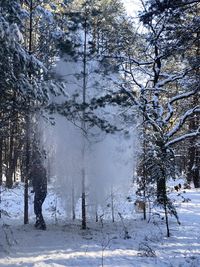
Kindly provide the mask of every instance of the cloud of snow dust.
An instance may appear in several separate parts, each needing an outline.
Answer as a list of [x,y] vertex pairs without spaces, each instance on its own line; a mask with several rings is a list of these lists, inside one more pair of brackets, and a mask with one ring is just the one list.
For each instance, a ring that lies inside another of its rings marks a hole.
[[[130,135],[125,135],[124,132],[118,132],[115,134],[107,134],[95,128],[90,130],[94,135],[89,135],[84,139],[85,145],[85,156],[84,161],[82,156],[83,142],[83,133],[81,129],[60,115],[55,115],[55,126],[45,124],[45,134],[44,141],[47,152],[50,151],[51,156],[50,165],[52,179],[56,190],[62,199],[62,201],[65,206],[68,218],[72,217],[72,208],[73,200],[72,193],[74,189],[74,200],[76,205],[80,204],[82,179],[82,168],[84,167],[86,175],[86,191],[87,211],[93,216],[97,207],[102,207],[106,205],[106,201],[110,196],[112,191],[114,194],[121,193],[126,196],[132,182],[135,165],[135,159],[137,150],[138,142],[136,127],[130,131]],[[68,94],[71,95],[76,92],[81,92],[81,82],[74,77],[74,73],[79,71],[79,68],[75,69],[75,65],[62,61],[57,65],[57,70],[59,74],[66,78],[68,82],[66,88]],[[95,73],[95,78],[90,81],[101,79]],[[92,88],[92,84],[88,84],[88,89]],[[94,91],[93,96],[97,93]],[[117,115],[115,113],[113,117]]]

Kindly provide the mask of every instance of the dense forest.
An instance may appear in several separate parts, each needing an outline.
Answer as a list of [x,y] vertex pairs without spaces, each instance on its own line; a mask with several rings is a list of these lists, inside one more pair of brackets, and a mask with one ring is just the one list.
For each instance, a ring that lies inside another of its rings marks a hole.
[[[2,191],[11,190],[18,184],[23,185],[23,210],[24,224],[29,224],[29,193],[33,183],[32,172],[35,162],[39,159],[45,167],[48,183],[63,196],[70,220],[76,220],[76,207],[79,202],[81,209],[81,229],[87,229],[87,224],[94,217],[97,223],[101,219],[99,208],[103,201],[109,194],[111,210],[111,221],[115,221],[113,198],[117,187],[122,191],[134,185],[136,189],[136,206],[141,209],[143,219],[147,220],[151,204],[162,207],[167,236],[170,237],[169,215],[172,215],[180,223],[176,207],[171,199],[168,183],[171,178],[174,182],[176,192],[183,189],[200,188],[200,130],[199,126],[200,116],[200,0],[141,0],[137,16],[128,16],[123,3],[119,0],[0,0],[0,169],[1,203],[3,199]],[[1,207],[1,220],[6,211]],[[118,217],[123,223],[123,216],[119,212]],[[180,177],[184,183],[177,182]]]

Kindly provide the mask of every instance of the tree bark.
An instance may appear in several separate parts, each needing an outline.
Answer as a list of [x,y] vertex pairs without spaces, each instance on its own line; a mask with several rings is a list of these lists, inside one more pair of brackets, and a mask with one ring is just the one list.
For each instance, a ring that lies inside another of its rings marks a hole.
[[3,171],[3,167],[2,169],[3,163],[3,139],[0,135],[0,186],[2,185]]

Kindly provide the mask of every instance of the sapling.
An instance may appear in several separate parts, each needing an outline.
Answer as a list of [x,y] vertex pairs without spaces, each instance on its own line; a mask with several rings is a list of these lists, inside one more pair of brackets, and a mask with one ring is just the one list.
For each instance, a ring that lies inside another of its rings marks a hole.
[[100,217],[101,229],[102,238],[101,245],[101,266],[103,267],[104,265],[104,252],[105,250],[109,245],[112,239],[113,240],[114,238],[109,237],[108,233],[105,237],[105,234],[103,230],[104,225],[103,222],[103,218],[104,214],[103,213]]
[[75,206],[75,194],[74,189],[75,191],[74,187],[74,183],[72,183],[72,197],[71,195],[72,199],[72,220],[75,220],[76,219]]
[[119,211],[118,214],[121,220],[123,228],[124,234],[124,239],[130,239],[131,237],[129,234],[127,227],[125,226],[124,219],[121,213]]
[[111,188],[111,206],[112,218],[112,222],[116,221],[115,220],[114,215],[114,201],[113,188]]
[[138,256],[147,257],[156,257],[156,255],[155,250],[154,250],[145,242],[141,242],[139,245],[139,249],[140,253],[139,251]]
[[10,247],[14,244],[17,244],[17,241],[14,237],[13,231],[12,230],[10,226],[11,225],[3,224],[2,228],[4,233],[7,245]]

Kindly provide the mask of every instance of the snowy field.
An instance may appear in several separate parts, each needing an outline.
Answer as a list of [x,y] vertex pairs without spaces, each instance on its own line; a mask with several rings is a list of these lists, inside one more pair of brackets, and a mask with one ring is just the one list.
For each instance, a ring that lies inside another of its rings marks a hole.
[[[22,186],[19,186],[14,189],[10,190],[3,189],[2,196],[2,207],[4,211],[0,220],[0,266],[10,267],[14,266],[35,267],[44,267],[48,266],[57,267],[67,266],[84,267],[100,266],[111,267],[128,267],[132,266],[137,267],[152,267],[156,266],[161,267],[165,266],[172,267],[200,267],[200,191],[194,189],[173,193],[176,203],[181,225],[178,225],[175,219],[170,217],[170,225],[171,237],[167,238],[164,222],[162,216],[152,216],[149,223],[142,220],[142,214],[135,211],[134,204],[134,200],[131,201],[126,198],[118,197],[115,201],[116,222],[112,223],[111,220],[107,220],[103,219],[97,223],[91,219],[86,230],[81,230],[79,218],[74,221],[66,220],[66,215],[57,198],[51,189],[50,190],[44,205],[44,214],[47,224],[47,230],[43,231],[34,229],[33,197],[30,193],[30,223],[27,225],[23,225],[23,207]],[[119,210],[125,220],[121,220],[117,214]],[[130,238],[124,239],[125,235],[125,230],[127,230]]]

